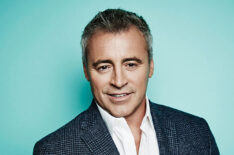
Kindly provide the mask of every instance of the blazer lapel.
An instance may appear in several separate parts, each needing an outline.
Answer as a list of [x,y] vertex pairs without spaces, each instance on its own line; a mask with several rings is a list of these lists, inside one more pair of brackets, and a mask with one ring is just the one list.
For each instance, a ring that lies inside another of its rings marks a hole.
[[163,111],[158,105],[151,102],[150,101],[150,106],[152,118],[153,119],[154,127],[156,131],[157,139],[158,142],[160,155],[165,155],[172,154],[174,155],[179,154],[178,151],[178,141],[176,133],[176,127],[174,122],[173,122],[169,119],[165,115]]
[[89,109],[87,110],[89,111],[86,116],[85,120],[82,122],[81,127],[83,131],[83,133],[81,136],[81,137],[84,141],[92,153],[93,154],[97,155],[106,154],[119,155],[118,151],[106,126],[99,112],[95,102],[94,103],[94,99]]

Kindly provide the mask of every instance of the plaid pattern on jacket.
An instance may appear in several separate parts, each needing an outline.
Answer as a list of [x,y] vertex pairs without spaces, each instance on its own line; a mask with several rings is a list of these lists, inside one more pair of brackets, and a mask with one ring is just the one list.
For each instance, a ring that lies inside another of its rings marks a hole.
[[[119,155],[118,151],[104,122],[94,101],[93,101],[90,107],[64,126],[40,140],[35,144],[33,152],[34,155],[108,155]],[[204,119],[172,108],[150,102],[150,108],[157,137],[160,155],[220,155],[214,138],[208,125]]]

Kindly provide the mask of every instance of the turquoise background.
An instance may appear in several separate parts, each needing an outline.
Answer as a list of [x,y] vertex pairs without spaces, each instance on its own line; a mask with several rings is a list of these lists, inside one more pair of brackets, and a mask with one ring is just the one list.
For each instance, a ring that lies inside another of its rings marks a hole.
[[140,1],[132,0],[87,0],[83,1],[73,0],[41,0],[35,1],[23,0],[19,1],[7,0],[0,0],[0,7],[0,155],[20,155],[31,154],[35,142],[63,125],[89,106],[92,99],[89,84],[85,79],[82,69],[80,39],[81,33],[85,26],[98,11],[108,8],[121,8],[136,12],[144,17],[151,28],[154,39],[154,47],[155,73],[149,83],[148,96],[152,101],[179,109],[205,118],[208,122],[216,139],[221,154],[226,155],[234,154],[233,146],[234,142],[234,68],[234,1],[222,0],[149,0]]

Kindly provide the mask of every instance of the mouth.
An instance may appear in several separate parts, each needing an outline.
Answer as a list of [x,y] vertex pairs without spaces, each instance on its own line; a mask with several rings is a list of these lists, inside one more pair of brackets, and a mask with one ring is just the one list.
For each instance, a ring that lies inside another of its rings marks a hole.
[[110,100],[115,103],[117,102],[121,102],[126,101],[130,98],[132,93],[111,93],[109,94],[108,95]]
[[121,94],[107,94],[113,97],[122,97],[128,95],[128,93],[125,93]]

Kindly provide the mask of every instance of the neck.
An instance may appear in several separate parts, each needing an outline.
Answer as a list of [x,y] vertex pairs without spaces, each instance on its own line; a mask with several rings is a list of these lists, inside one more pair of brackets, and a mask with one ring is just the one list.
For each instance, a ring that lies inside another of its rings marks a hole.
[[135,144],[137,153],[138,155],[139,149],[141,138],[141,130],[140,128],[141,124],[146,112],[146,99],[144,99],[143,102],[142,102],[134,113],[133,115],[126,117],[125,118],[126,121],[134,137]]
[[144,97],[144,99],[137,109],[130,115],[125,117],[125,119],[127,122],[130,128],[132,127],[136,127],[140,128],[140,126],[145,115],[146,111],[146,100]]

